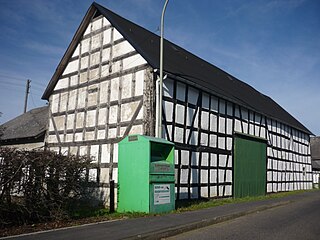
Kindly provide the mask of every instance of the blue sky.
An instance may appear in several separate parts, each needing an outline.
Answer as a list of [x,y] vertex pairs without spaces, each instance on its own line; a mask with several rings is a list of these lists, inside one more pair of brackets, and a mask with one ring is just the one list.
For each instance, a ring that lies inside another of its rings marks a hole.
[[[320,4],[320,0],[230,0],[220,1],[204,0],[198,1],[170,0],[165,17],[165,37],[170,40],[251,85],[261,92],[271,97],[315,134],[320,135]],[[0,17],[0,92],[0,123],[4,123],[22,113],[26,80],[31,79],[31,93],[29,97],[28,109],[47,104],[41,98],[43,92],[92,1],[82,0],[10,0],[1,0]],[[164,0],[101,0],[97,2],[130,20],[158,34],[159,20]]]

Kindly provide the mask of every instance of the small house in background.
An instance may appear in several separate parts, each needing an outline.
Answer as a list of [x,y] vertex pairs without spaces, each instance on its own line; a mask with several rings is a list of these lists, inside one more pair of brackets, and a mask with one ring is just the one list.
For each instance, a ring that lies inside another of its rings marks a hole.
[[45,107],[36,108],[29,111],[5,123],[0,126],[0,147],[6,146],[7,147],[13,147],[21,149],[31,149],[40,148],[44,147],[44,142],[45,136],[48,120],[48,106],[43,106]]
[[320,180],[320,138],[319,136],[317,137],[311,137],[311,153],[312,165],[313,177],[313,181],[314,187],[319,188],[320,188],[319,184]]
[[[205,198],[256,195],[274,192],[307,189],[312,189],[312,174],[310,144],[310,131],[290,114],[269,97],[224,71],[169,41],[164,40],[164,70],[167,77],[164,81],[162,128],[164,137],[175,144],[175,191],[177,199],[190,198]],[[159,62],[159,36],[97,4],[93,3],[89,8],[47,87],[42,98],[49,101],[49,126],[45,141],[48,147],[56,151],[95,156],[96,161],[88,176],[99,185],[102,195],[107,199],[111,180],[118,181],[118,143],[129,134],[141,134],[151,136],[155,134],[156,97]]]

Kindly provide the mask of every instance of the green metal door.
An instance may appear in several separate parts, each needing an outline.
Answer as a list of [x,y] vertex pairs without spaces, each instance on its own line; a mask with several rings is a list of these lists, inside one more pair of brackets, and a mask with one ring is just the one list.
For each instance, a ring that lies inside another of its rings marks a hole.
[[266,189],[266,144],[265,139],[256,138],[251,136],[236,134],[234,144],[234,197],[239,198],[249,196],[254,196],[265,195]]

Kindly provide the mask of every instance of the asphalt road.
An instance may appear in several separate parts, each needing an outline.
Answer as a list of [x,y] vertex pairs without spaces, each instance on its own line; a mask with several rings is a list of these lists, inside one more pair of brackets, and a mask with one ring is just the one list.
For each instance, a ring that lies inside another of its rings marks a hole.
[[314,239],[320,239],[320,193],[314,194],[287,205],[260,212],[242,217],[229,221],[203,228],[181,234],[168,239],[182,240],[183,239],[195,239],[200,240],[211,239],[217,239],[221,240],[226,239],[230,240],[233,239],[239,240],[244,239],[261,239],[284,240],[288,239],[293,240],[297,239],[301,240]]

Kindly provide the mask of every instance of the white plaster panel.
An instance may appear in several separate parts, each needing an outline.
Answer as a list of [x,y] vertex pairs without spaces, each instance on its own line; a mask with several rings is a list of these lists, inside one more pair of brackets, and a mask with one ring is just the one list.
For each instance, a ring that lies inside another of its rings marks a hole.
[[202,111],[201,114],[201,129],[208,130],[209,130],[209,113],[205,111]]
[[227,150],[232,150],[232,146],[233,148],[232,143],[232,138],[229,138],[228,136],[227,141]]
[[[89,92],[88,95],[88,104],[87,102],[88,107],[92,106],[96,106],[97,105],[98,97],[98,92]],[[96,85],[92,85],[94,86],[90,86],[89,89],[89,90],[92,89],[96,89],[99,87]]]
[[137,54],[132,56],[131,56],[124,59],[123,60],[123,69],[126,70],[130,68],[133,68],[138,66],[143,65],[147,63],[143,57],[141,55]]
[[66,140],[64,141],[68,142],[72,142],[73,140],[73,134],[66,134]]
[[56,135],[49,135],[48,138],[48,142],[50,143],[54,143],[58,142],[57,137],[56,139]]
[[87,74],[88,76],[87,72],[88,71],[81,73],[80,74],[79,82],[80,84],[88,81]]
[[232,194],[232,186],[228,185],[226,185],[225,188],[225,196],[231,196]]
[[102,108],[100,109],[99,109],[98,124],[99,125],[105,125],[106,123],[106,116],[107,110],[106,108]]
[[225,122],[225,118],[224,117],[220,117],[219,115],[219,132],[221,133],[225,133],[226,131]]
[[177,99],[182,101],[185,102],[185,98],[186,86],[185,84],[178,82],[177,81],[176,97]]
[[203,166],[209,166],[209,153],[202,153],[201,164]]
[[82,57],[80,63],[80,69],[83,69],[88,68],[89,60],[89,56],[84,56],[86,57]]
[[67,78],[61,78],[63,79],[59,79],[54,89],[56,90],[63,89],[68,87],[68,83],[69,79]]
[[92,38],[91,46],[91,50],[93,50],[101,47],[101,40],[102,34],[101,33],[94,35]]
[[225,138],[223,137],[218,137],[218,148],[223,149],[225,149],[226,145],[225,147]]
[[100,183],[109,183],[109,177],[110,169],[108,168],[101,168],[100,171]]
[[96,52],[90,55],[90,66],[92,66],[96,65],[100,63],[100,52]]
[[102,82],[100,85],[100,103],[106,103],[108,100],[108,89],[109,81],[105,82]]
[[181,165],[185,165],[185,166],[189,165],[189,151],[183,150],[181,150]]
[[98,18],[100,19],[94,19],[92,23],[92,31],[94,31],[98,30],[102,28],[102,18]]
[[60,107],[59,112],[63,112],[66,111],[67,107],[68,93],[69,92],[63,92],[65,93],[61,93],[60,102]]
[[77,59],[75,60],[74,60],[68,63],[62,75],[65,75],[70,73],[77,72],[78,70],[79,60]]
[[81,88],[79,89],[78,90],[78,103],[77,107],[79,108],[83,108],[85,107],[85,103],[86,97],[87,92],[85,88]]
[[109,44],[111,41],[111,30],[110,28],[106,30],[103,32],[103,44],[106,45],[104,44]]
[[82,39],[81,46],[81,54],[83,54],[87,52],[89,52],[89,47],[90,39],[84,39],[83,41]]
[[64,130],[65,118],[64,116],[58,116],[54,117],[54,120],[58,131],[63,130]]
[[208,183],[208,170],[201,170],[201,176],[200,174],[201,179],[201,183]]
[[217,197],[217,186],[211,186],[210,189],[210,197],[212,198],[213,197]]
[[232,119],[227,118],[227,132],[226,133],[231,135],[233,133],[232,128]]
[[89,110],[91,111],[87,111],[86,122],[86,127],[91,127],[95,126],[96,118],[96,110]]
[[78,56],[79,55],[80,45],[81,44],[78,44],[72,56],[72,58]]
[[142,125],[135,125],[134,127],[133,125],[130,131],[129,134],[143,134],[143,129]]
[[163,82],[163,86],[164,96],[169,97],[171,97],[172,99],[173,95],[173,89],[174,83],[172,79],[166,78]]
[[90,155],[93,159],[93,163],[99,162],[98,161],[99,149],[99,145],[92,145],[90,148]]
[[117,136],[117,129],[115,128],[110,128],[108,131],[108,136],[109,140],[111,138],[116,138]]
[[88,131],[90,132],[85,132],[85,140],[88,141],[94,140],[94,132],[92,131]]
[[76,128],[83,128],[84,118],[84,114],[83,112],[79,112],[78,114],[77,112],[76,119]]
[[101,147],[101,163],[109,163],[110,161],[110,145],[108,144],[103,144]]
[[200,144],[200,145],[204,146],[208,146],[208,142],[209,142],[208,138],[208,134],[204,133],[201,133]]
[[144,70],[142,70],[137,72],[136,73],[135,91],[135,96],[139,96],[143,95],[144,83]]
[[118,163],[118,145],[116,142],[113,146],[113,161],[114,163]]
[[98,78],[99,78],[99,67],[89,70],[89,80],[92,81],[90,80],[94,80]]
[[183,129],[178,127],[175,127],[175,141],[181,143],[183,143]]
[[210,172],[210,183],[217,183],[217,170],[215,169],[211,169]]
[[78,84],[78,75],[73,75],[75,76],[71,76],[70,79],[70,86],[74,86]]
[[181,177],[180,182],[183,184],[188,183],[188,169],[181,169]]
[[219,183],[224,183],[225,171],[226,170],[220,169],[219,168],[218,173],[219,174],[218,179]]
[[213,114],[210,114],[210,131],[217,132],[217,116]]
[[170,121],[170,123],[173,119],[173,103],[171,102],[164,101],[164,106],[166,118],[166,121]]
[[98,130],[97,139],[105,139],[105,130]]
[[197,103],[199,95],[199,91],[196,89],[192,87],[189,87],[188,90],[188,102],[192,104],[197,105]]
[[114,58],[126,54],[130,52],[133,52],[135,50],[131,45],[129,42],[125,41],[119,43],[115,45],[114,44],[113,52],[113,56]]
[[121,107],[121,120],[122,122],[126,121],[130,121],[132,119],[133,115],[134,114],[136,110],[138,105],[139,105],[139,102],[129,102],[131,103],[122,104]]
[[119,90],[119,78],[113,78],[115,79],[111,79],[111,86],[110,97],[110,101],[118,100]]
[[208,187],[201,187],[201,194],[200,192],[201,196],[201,197],[208,198],[209,197],[208,194]]
[[78,142],[82,141],[83,135],[82,131],[81,133],[75,133],[75,141]]
[[113,40],[116,41],[124,37],[120,34],[120,33],[115,27],[113,32],[114,36],[113,34]]
[[[110,48],[105,48],[107,49],[103,49],[102,52],[102,62],[108,61],[110,58]],[[108,65],[107,68],[108,69],[109,69]]]
[[118,106],[116,105],[114,106],[110,106],[109,113],[109,119],[108,123],[110,124],[115,123],[117,122],[117,118]]
[[69,114],[67,117],[67,129],[71,130],[72,128],[73,130],[74,124],[75,115],[73,114]]
[[249,133],[250,135],[254,135],[254,128],[253,124],[250,124],[249,127]]
[[76,100],[77,90],[73,90],[69,91],[69,97],[68,110],[74,110],[76,107]]
[[106,26],[110,26],[111,24],[105,17],[101,18],[103,19],[103,27]]
[[121,79],[122,83],[121,86],[122,84],[121,98],[123,99],[131,97],[131,93],[132,79],[132,75],[130,74],[126,74],[128,75],[124,75]]
[[175,120],[176,123],[184,124],[184,106],[179,104],[176,104]]
[[209,143],[210,147],[217,147],[217,135],[213,134],[210,134],[210,142]]

